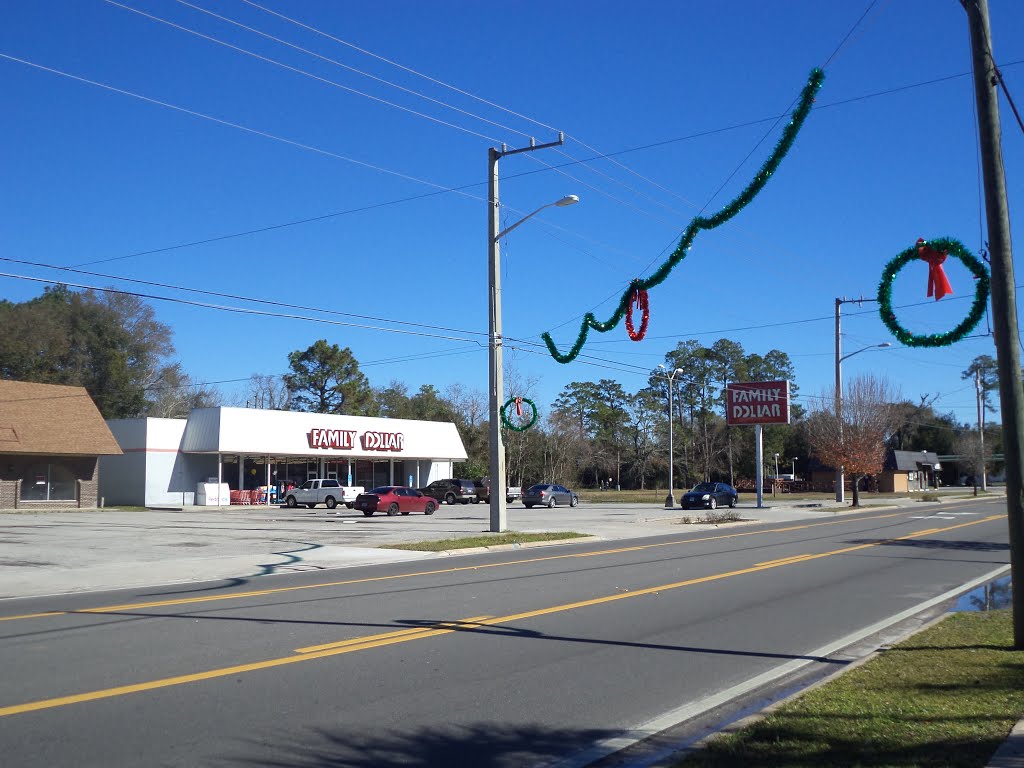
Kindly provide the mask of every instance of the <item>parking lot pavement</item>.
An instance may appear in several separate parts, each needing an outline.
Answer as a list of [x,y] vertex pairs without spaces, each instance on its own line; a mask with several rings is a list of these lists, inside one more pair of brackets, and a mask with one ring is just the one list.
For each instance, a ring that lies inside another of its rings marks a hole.
[[[389,544],[476,536],[489,530],[489,507],[481,504],[443,506],[432,516],[366,516],[349,510],[303,509],[246,506],[215,509],[206,507],[140,511],[82,510],[51,512],[0,512],[0,599],[224,579],[250,579],[274,574],[447,556],[436,554],[380,548]],[[578,532],[609,540],[676,533],[710,527],[693,523],[701,511],[667,510],[652,504],[590,503],[584,498],[577,508],[527,509],[518,504],[508,506],[508,527],[519,532]],[[762,509],[744,498],[737,510],[744,520],[767,522],[830,516],[850,510],[847,506],[826,502],[819,506],[800,505],[766,496]],[[692,524],[681,527],[685,516]]]

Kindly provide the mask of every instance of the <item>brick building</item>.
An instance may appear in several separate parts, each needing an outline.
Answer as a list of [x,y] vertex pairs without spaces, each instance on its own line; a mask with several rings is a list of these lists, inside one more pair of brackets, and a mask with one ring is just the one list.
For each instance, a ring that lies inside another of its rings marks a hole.
[[93,508],[98,506],[99,455],[121,455],[121,450],[93,401],[84,388],[4,380],[0,380],[0,509],[26,509]]

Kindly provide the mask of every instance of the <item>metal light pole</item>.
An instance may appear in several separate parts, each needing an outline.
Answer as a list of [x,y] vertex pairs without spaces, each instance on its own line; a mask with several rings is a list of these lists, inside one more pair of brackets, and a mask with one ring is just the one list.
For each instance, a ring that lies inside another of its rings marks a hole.
[[[886,348],[891,346],[891,342],[885,342],[873,345],[869,345],[844,356],[840,356],[841,346],[839,331],[839,311],[840,299],[836,299],[836,351],[835,374],[836,385],[835,404],[835,410],[838,428],[840,432],[840,438],[842,438],[843,423],[842,406],[842,376],[841,367],[842,361],[868,350],[878,348]],[[835,501],[840,502],[845,502],[844,487],[845,482],[844,469],[841,465],[836,470],[836,491]]]
[[[665,501],[665,508],[670,509],[675,507],[673,470],[674,466],[673,433],[673,407],[674,377],[678,374],[682,372],[682,368],[676,368],[673,372],[665,374],[669,381],[669,464],[668,487],[668,494]],[[668,371],[662,363],[657,366],[663,370]]]
[[501,149],[488,148],[489,197],[488,228],[489,330],[489,418],[490,532],[500,532],[507,529],[505,457],[501,432],[500,411],[504,399],[500,267],[500,238],[547,207],[569,205],[579,201],[576,196],[569,196],[539,208],[506,229],[499,231],[500,216],[498,162],[501,157],[560,145],[564,143],[564,137],[560,132],[558,141],[540,145],[531,140],[530,147],[508,150],[504,144]]
[[796,480],[795,469],[795,464],[797,460],[798,457],[793,457],[792,460],[792,473],[794,482]]

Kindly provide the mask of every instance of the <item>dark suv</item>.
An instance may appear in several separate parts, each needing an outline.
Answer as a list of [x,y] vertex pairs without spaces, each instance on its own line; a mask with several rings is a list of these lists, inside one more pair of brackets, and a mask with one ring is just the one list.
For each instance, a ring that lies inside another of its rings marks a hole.
[[478,501],[475,484],[470,480],[460,479],[445,479],[435,481],[423,488],[418,489],[424,494],[434,498],[441,502],[452,504],[459,502],[466,504]]

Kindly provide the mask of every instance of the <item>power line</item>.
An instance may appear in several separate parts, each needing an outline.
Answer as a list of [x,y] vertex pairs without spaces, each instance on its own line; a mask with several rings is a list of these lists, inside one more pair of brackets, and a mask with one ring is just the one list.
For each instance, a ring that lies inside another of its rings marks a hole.
[[[252,6],[326,38],[339,44],[344,45],[360,53],[377,59],[395,67],[482,103],[525,120],[548,130],[555,131],[553,127],[542,122],[501,106],[493,102],[489,101],[437,79],[426,75],[413,69],[386,58],[311,26],[247,0],[242,1]],[[629,168],[624,164],[612,159],[613,163],[659,189],[686,201],[686,198],[668,189],[662,185]],[[658,201],[630,187],[623,182],[595,168],[590,168],[594,172],[600,174],[612,182],[648,199],[658,205],[671,209]],[[444,102],[439,101],[418,92],[402,88],[409,92],[453,109],[457,108]],[[589,164],[590,160],[578,160],[563,150],[557,150],[561,154],[570,158],[577,163]],[[578,138],[570,137],[589,151],[601,153]],[[491,123],[524,136],[529,135],[522,132],[497,123]],[[621,204],[628,205],[622,201],[609,195],[612,199]],[[471,113],[463,112],[479,119],[485,119]],[[184,0],[175,0],[186,5],[192,5]],[[383,81],[390,85],[395,85],[387,81]],[[351,69],[345,65],[338,65]],[[608,154],[601,157],[610,157]],[[585,182],[575,180],[579,183]],[[605,194],[597,190],[601,194]]]
[[488,336],[486,332],[460,329],[392,319],[346,312],[260,298],[190,287],[167,283],[139,279],[26,260],[0,256],[0,261],[20,264],[122,281],[140,285],[164,288],[210,296],[273,306],[284,307],[327,314],[429,329],[471,335]]
[[103,0],[104,2],[201,38],[259,60],[345,91],[377,102],[453,129],[467,133],[500,144],[498,139],[398,104],[366,93],[342,84],[248,50],[168,20],[112,0]]
[[452,336],[395,328],[389,328],[293,314],[272,312],[249,308],[220,305],[192,300],[130,291],[119,289],[82,284],[48,278],[43,278],[0,272],[0,277],[4,277],[54,285],[63,285],[71,287],[142,298],[234,313],[303,321],[368,330],[373,330],[421,337],[463,342],[474,342],[483,347],[483,342]]
[[83,77],[7,54],[0,53],[0,58],[15,62],[54,74],[180,112],[238,130],[353,164],[448,192],[453,192],[481,202],[486,202],[485,198],[469,194],[457,188],[449,187],[323,149],[196,111]]
[[[324,220],[331,218],[404,203],[452,192],[461,193],[474,187],[484,186],[486,181],[448,187],[406,176],[388,169],[372,166],[350,158],[336,155],[289,140],[234,124],[172,104],[160,101],[29,61],[0,53],[0,57],[45,71],[173,109],[188,114],[286,143],[291,145],[334,156],[344,160],[436,187],[435,191],[289,222],[262,227],[108,258],[80,263],[74,266],[88,266],[201,245]],[[776,120],[778,115],[708,130],[578,160],[573,160],[559,165],[511,174],[504,177],[505,181],[599,159],[608,159],[618,155],[641,151],[748,127]],[[970,71],[814,106],[814,110],[844,105],[908,90],[933,85],[968,76]],[[589,242],[621,253],[620,249],[584,236]],[[1024,64],[1023,59],[1002,64],[1003,69]],[[541,224],[579,235],[541,219]],[[472,199],[483,201],[482,197],[466,195]],[[555,328],[572,322],[579,317],[568,320]]]
[[455,106],[430,96],[377,76],[297,45],[257,29],[184,0],[174,0],[178,3],[256,34],[263,37],[380,83],[420,98],[472,118],[525,137],[530,136],[526,133]]

